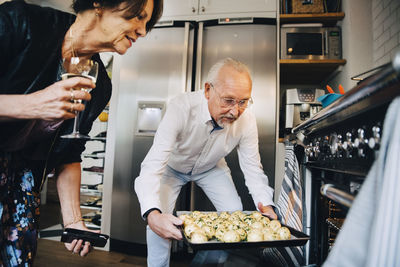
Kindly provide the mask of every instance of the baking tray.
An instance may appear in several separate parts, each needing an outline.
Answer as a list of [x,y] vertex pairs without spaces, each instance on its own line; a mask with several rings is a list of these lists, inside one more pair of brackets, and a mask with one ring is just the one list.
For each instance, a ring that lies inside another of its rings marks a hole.
[[[283,224],[281,224],[289,229],[291,233],[291,239],[285,240],[262,241],[258,242],[252,242],[244,241],[228,243],[223,242],[216,240],[211,240],[207,242],[203,243],[192,243],[188,237],[184,234],[183,226],[179,227],[182,234],[184,243],[194,250],[219,250],[232,249],[247,248],[251,248],[260,247],[258,248],[267,247],[283,247],[302,246],[306,244],[310,237],[302,232],[298,231],[293,228]],[[192,212],[190,211],[176,211],[177,216],[183,214],[187,214]],[[245,213],[250,213],[254,211],[242,211]],[[207,213],[208,212],[200,211],[203,213]]]

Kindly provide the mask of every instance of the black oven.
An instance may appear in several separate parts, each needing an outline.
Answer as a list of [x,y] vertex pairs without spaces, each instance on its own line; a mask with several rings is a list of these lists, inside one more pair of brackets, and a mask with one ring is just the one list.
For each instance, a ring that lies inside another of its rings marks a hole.
[[[299,146],[303,147],[301,163],[302,174],[305,182],[306,206],[308,213],[306,225],[309,229],[310,241],[308,247],[308,262],[320,265],[324,262],[346,217],[349,207],[361,186],[379,150],[380,141],[386,111],[391,101],[400,94],[400,62],[386,66],[378,72],[361,82],[342,97],[305,122],[293,129],[293,141]],[[400,60],[400,52],[397,56]]]

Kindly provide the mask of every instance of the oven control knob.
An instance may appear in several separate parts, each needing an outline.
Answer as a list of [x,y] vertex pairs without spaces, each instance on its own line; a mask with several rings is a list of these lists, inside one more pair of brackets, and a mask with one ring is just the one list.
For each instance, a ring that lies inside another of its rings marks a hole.
[[320,146],[320,151],[324,156],[328,156],[330,153],[330,147],[329,140],[329,136],[324,136],[322,142],[322,144]]
[[365,149],[364,145],[360,145],[360,147],[358,147],[358,156],[362,158],[363,158],[367,155],[365,153]]
[[332,133],[330,136],[329,141],[329,145],[330,151],[332,155],[336,155],[336,154],[338,150],[338,137],[336,133]]
[[349,132],[347,132],[346,135],[346,141],[344,141],[342,146],[347,158],[352,158],[352,153],[354,145],[352,141],[352,134]]
[[351,149],[349,148],[353,147],[352,138],[352,134],[349,132],[347,132],[346,135],[346,141],[344,143],[345,149]]
[[344,141],[342,146],[345,151],[347,151],[351,149],[353,144],[352,145],[351,137],[352,139],[352,134],[349,132],[347,132],[346,135],[346,141]]
[[372,137],[369,139],[368,144],[370,148],[375,150],[379,149],[380,145],[381,138],[380,135],[380,127],[376,126],[375,125],[372,129]]
[[358,132],[358,136],[354,141],[354,148],[355,146],[358,150],[358,156],[361,157],[365,157],[365,151],[367,147],[368,141],[368,139],[365,139],[365,133],[364,129],[360,128],[359,128],[357,132]]
[[358,136],[354,141],[354,147],[360,147],[360,145],[365,144],[367,144],[369,140],[365,139],[365,133],[364,129],[360,128],[358,130]]
[[360,144],[360,142],[358,138],[355,139],[353,144],[355,148],[358,148]]
[[310,146],[306,146],[305,151],[306,156],[311,157],[313,156],[312,144],[308,145]]
[[319,142],[316,142],[314,147],[313,145],[313,149],[312,152],[313,152],[315,157],[317,158],[319,156],[320,150],[319,146]]
[[368,146],[372,149],[374,149],[372,150],[378,149],[379,145],[375,140],[373,137],[371,137],[368,142]]
[[337,144],[338,156],[339,158],[343,157],[343,153],[345,150],[343,146],[344,146],[342,139],[343,139],[342,136],[343,135],[338,134],[337,137],[337,141],[338,139]]

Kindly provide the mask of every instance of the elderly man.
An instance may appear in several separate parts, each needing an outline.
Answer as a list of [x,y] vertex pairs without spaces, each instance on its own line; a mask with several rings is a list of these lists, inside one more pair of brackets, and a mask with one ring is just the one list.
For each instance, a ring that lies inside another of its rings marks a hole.
[[141,211],[148,224],[147,230],[148,266],[168,266],[170,255],[170,239],[182,239],[181,233],[176,226],[183,224],[180,219],[172,215],[176,200],[183,185],[192,181],[201,187],[218,211],[229,211],[242,210],[242,204],[234,185],[231,174],[224,158],[237,146],[240,165],[245,177],[246,182],[255,204],[261,212],[272,218],[277,218],[272,207],[273,189],[269,187],[267,178],[262,169],[258,147],[258,135],[255,117],[247,107],[252,103],[251,95],[252,83],[248,68],[243,64],[230,58],[218,62],[210,69],[204,91],[191,92],[180,95],[171,101],[157,131],[152,147],[142,163],[140,175],[135,182],[135,189],[141,205]]

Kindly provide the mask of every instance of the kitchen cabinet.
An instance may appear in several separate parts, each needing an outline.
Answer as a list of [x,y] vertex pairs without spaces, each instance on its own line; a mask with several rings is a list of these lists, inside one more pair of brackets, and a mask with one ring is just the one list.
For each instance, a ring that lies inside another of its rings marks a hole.
[[163,17],[175,17],[192,15],[196,15],[198,12],[198,0],[165,0],[164,2]]
[[327,26],[335,25],[338,21],[343,19],[345,15],[344,12],[338,12],[336,13],[329,13],[299,14],[280,14],[280,22],[281,24],[288,23],[304,23],[319,22]]
[[276,0],[249,0],[245,1],[239,0],[165,0],[164,5],[163,19],[172,19],[176,20],[181,19],[186,19],[201,20],[205,15],[228,14],[230,15],[240,13],[240,14],[247,13],[255,13],[259,14],[263,12],[276,12]]
[[199,5],[198,10],[200,14],[212,14],[235,13],[258,12],[276,11],[276,0],[245,0],[247,1],[239,0],[199,0]]

